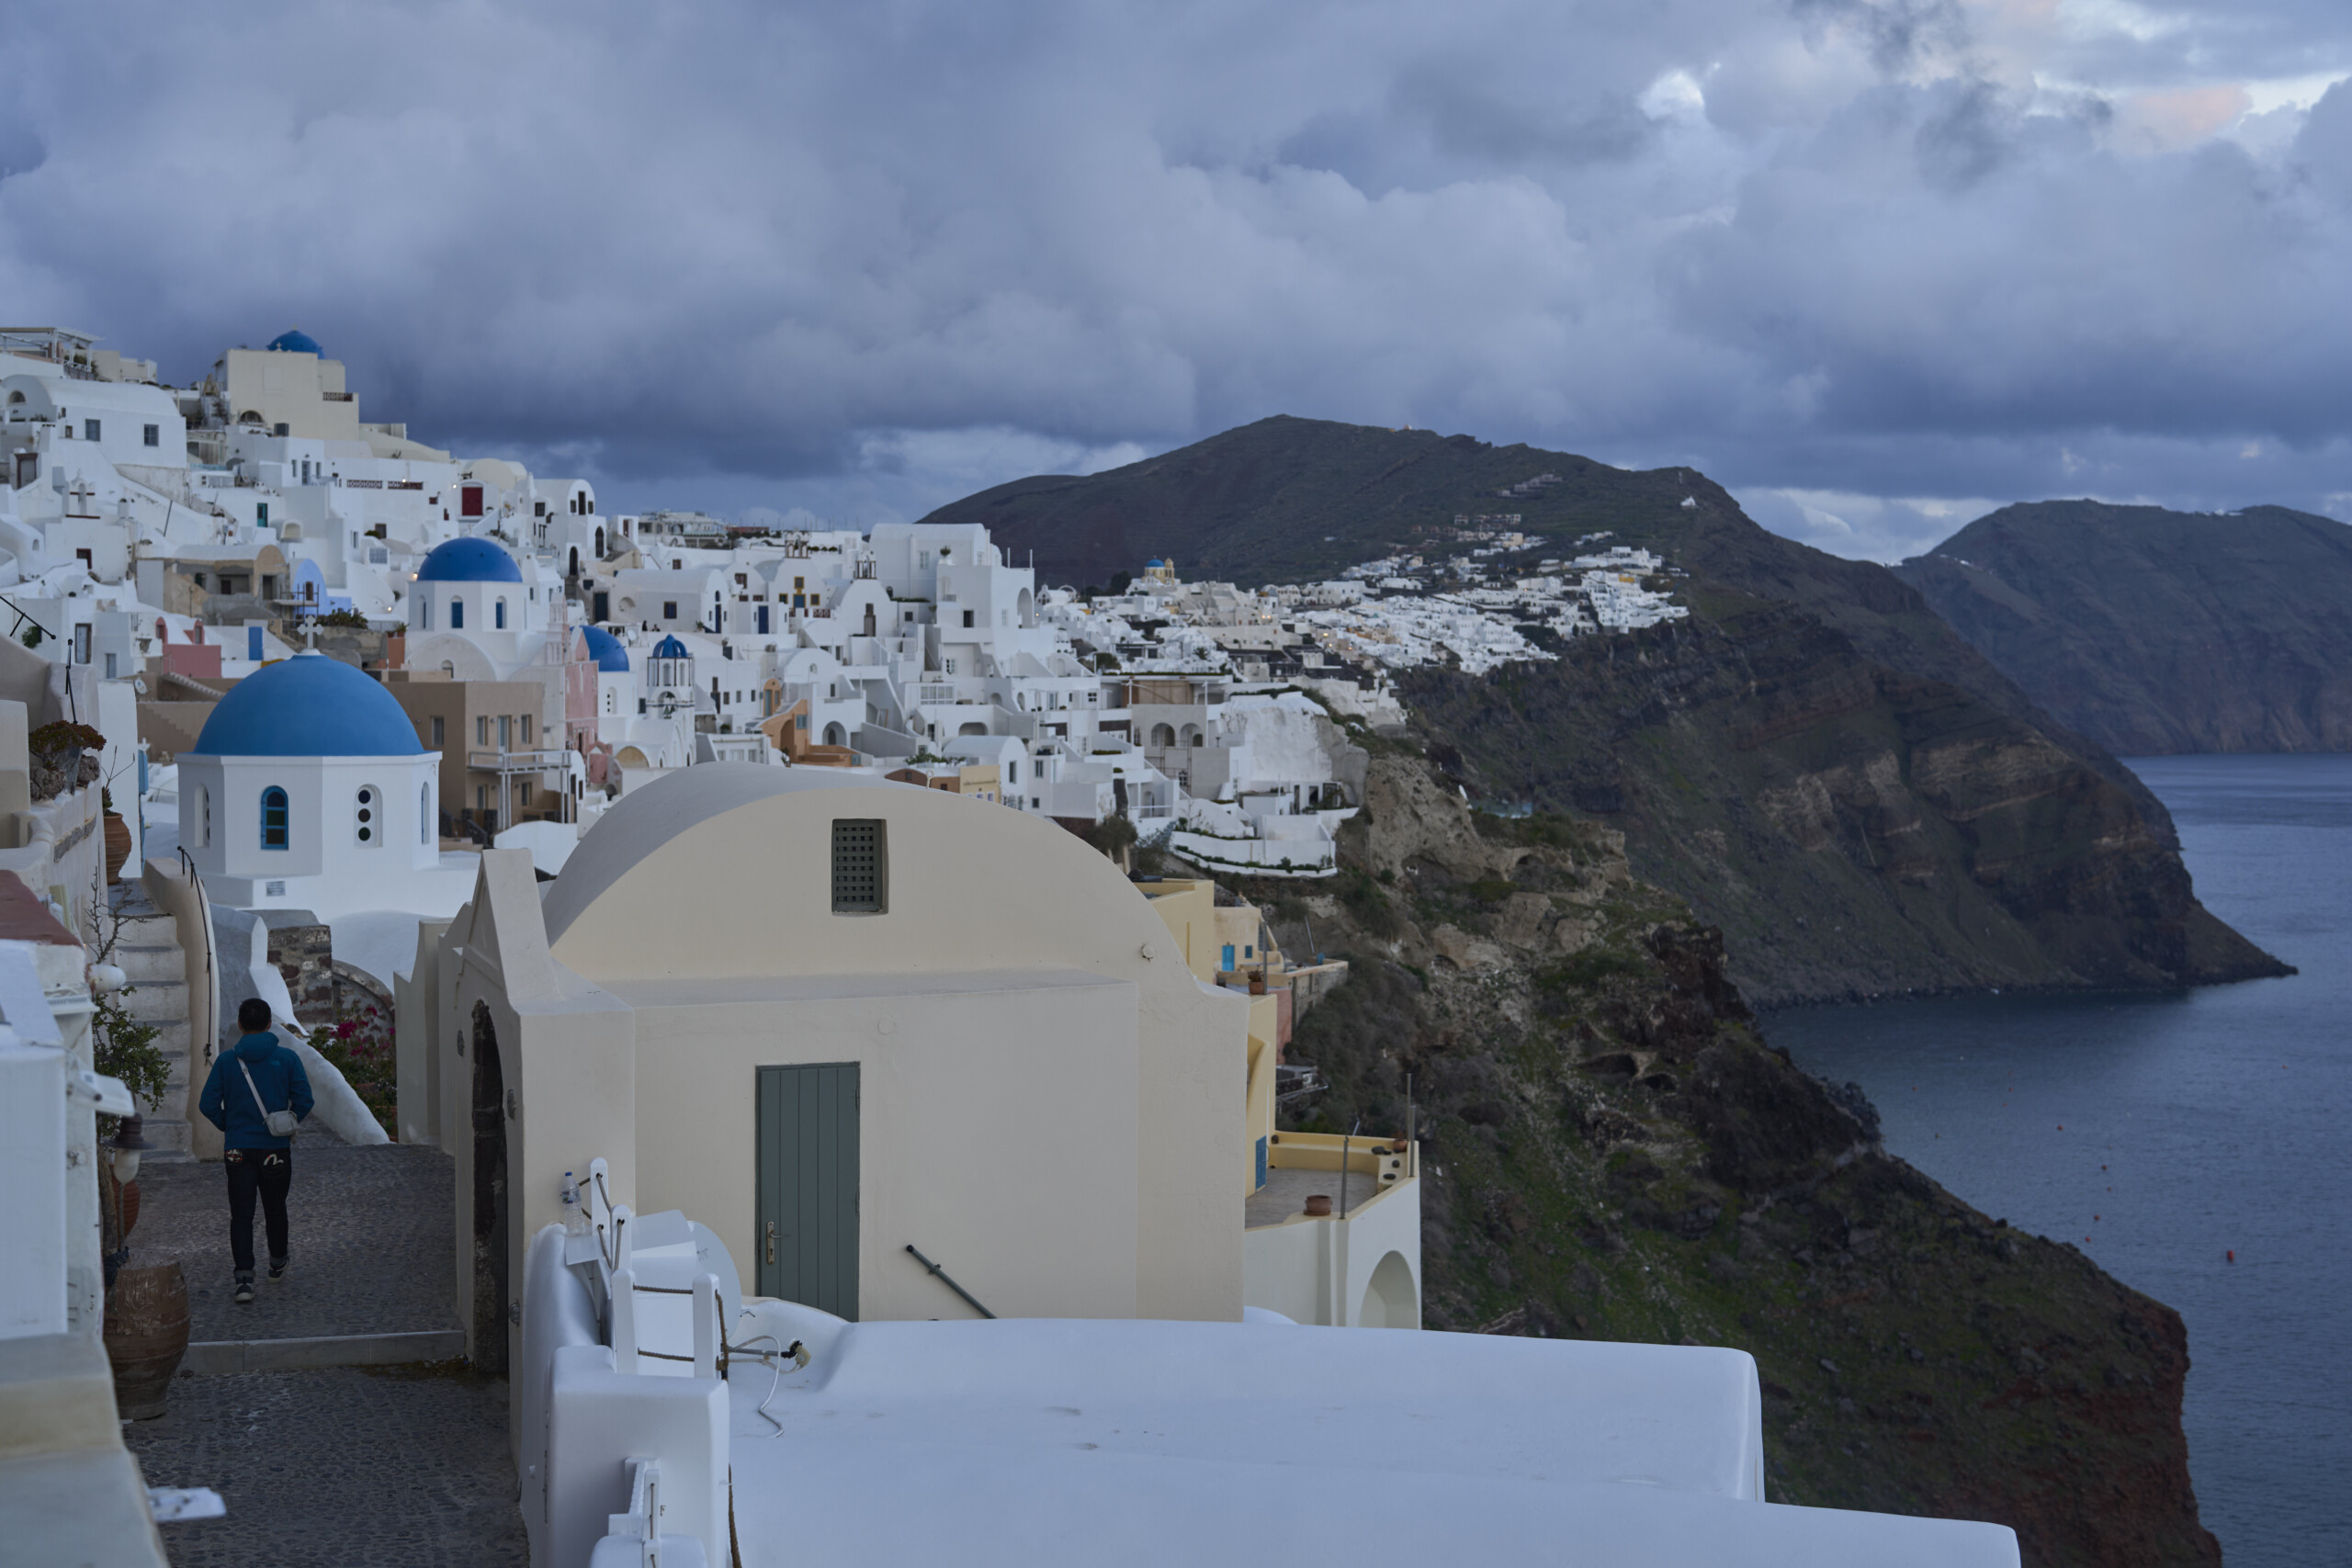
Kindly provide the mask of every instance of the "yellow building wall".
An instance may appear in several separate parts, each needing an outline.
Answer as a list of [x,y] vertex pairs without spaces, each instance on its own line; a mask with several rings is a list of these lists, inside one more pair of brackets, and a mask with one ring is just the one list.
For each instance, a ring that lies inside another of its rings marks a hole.
[[[1065,1110],[1069,1121],[1106,1122],[1132,1174],[1136,1235],[1133,1310],[1146,1316],[1230,1320],[1239,1314],[1241,1247],[1230,1201],[1232,1168],[1241,1156],[1250,998],[1204,987],[1170,960],[1170,932],[1109,863],[1056,825],[939,791],[866,781],[828,771],[717,763],[680,771],[613,807],[575,852],[540,907],[552,961],[592,987],[648,998],[648,986],[676,981],[719,997],[738,982],[822,979],[918,991],[961,985],[976,972],[1072,970],[1132,986],[1139,1089],[1134,1097]],[[827,870],[832,818],[881,818],[887,827],[888,912],[845,917],[831,913]],[[640,1114],[638,1147],[690,1147],[706,1134],[708,1106]],[[762,1024],[775,1062],[794,1061],[795,1020],[772,1009]],[[1096,1177],[1084,1164],[1062,1164],[1057,1179],[1081,1185]],[[956,1132],[967,1154],[993,1136],[986,1125]]]
[[285,422],[291,436],[324,440],[360,440],[356,400],[343,400],[345,369],[342,364],[306,354],[238,349],[226,354],[224,396],[232,421],[247,412],[258,412],[268,429]]
[[968,1317],[976,1314],[904,1250],[914,1244],[1001,1316],[1136,1317],[1139,1258],[1159,1242],[1140,1233],[1134,1126],[1141,1099],[1136,987],[1084,974],[1017,972],[945,978],[914,988],[876,976],[845,984],[821,980],[615,987],[636,1014],[637,1203],[640,1213],[679,1209],[709,1225],[727,1245],[748,1292],[758,1285],[756,1070],[770,1066],[855,1062],[859,1070],[858,1316],[866,1321]]
[[1196,978],[1213,985],[1216,982],[1219,950],[1215,941],[1214,884],[1206,880],[1180,881],[1170,880],[1157,884],[1138,884],[1176,942],[1180,957]]

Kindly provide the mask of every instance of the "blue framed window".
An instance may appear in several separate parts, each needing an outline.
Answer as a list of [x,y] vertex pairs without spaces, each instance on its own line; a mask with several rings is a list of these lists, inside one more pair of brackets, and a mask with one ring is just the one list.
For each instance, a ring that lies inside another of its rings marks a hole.
[[495,601],[494,609],[494,629],[504,629],[506,626],[506,601],[502,597]]
[[454,597],[450,603],[448,626],[452,629],[462,629],[464,624],[463,615],[463,601]]
[[265,657],[264,627],[250,625],[247,628],[247,657],[250,661],[260,662]]
[[261,843],[263,849],[283,851],[290,848],[290,814],[287,792],[280,787],[271,786],[264,791],[261,797]]

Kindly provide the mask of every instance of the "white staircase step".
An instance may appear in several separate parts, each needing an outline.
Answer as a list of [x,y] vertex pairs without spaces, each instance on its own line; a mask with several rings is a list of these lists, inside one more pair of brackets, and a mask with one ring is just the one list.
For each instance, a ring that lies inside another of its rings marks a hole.
[[187,989],[185,980],[164,981],[151,980],[133,986],[124,998],[124,1007],[129,1015],[141,1021],[153,1021],[186,1019],[187,1010]]
[[176,942],[166,944],[117,942],[111,961],[123,969],[130,982],[134,985],[165,982],[186,982],[184,952]]

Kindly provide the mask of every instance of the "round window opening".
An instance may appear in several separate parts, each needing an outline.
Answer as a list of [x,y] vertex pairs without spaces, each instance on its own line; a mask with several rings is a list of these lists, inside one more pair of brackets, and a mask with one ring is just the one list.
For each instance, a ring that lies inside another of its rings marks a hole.
[[358,823],[357,837],[363,842],[370,841],[373,836],[372,824],[372,807],[375,798],[372,789],[363,789],[358,792],[358,807],[356,815]]

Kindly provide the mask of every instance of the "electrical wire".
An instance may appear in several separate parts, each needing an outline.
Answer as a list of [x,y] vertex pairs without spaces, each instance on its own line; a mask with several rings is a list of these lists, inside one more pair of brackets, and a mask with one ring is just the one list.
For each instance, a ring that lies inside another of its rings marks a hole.
[[[810,1359],[803,1343],[796,1338],[789,1347],[782,1346],[773,1334],[760,1334],[742,1345],[728,1344],[725,1348],[730,1355],[741,1354],[748,1359],[764,1361],[772,1367],[771,1388],[757,1407],[757,1412],[776,1429],[770,1436],[782,1436],[785,1430],[781,1422],[765,1408],[780,1387],[781,1362],[777,1358],[788,1358],[794,1360],[797,1370],[806,1368]],[[763,1340],[778,1347],[775,1350],[765,1352],[752,1351],[750,1347]]]

